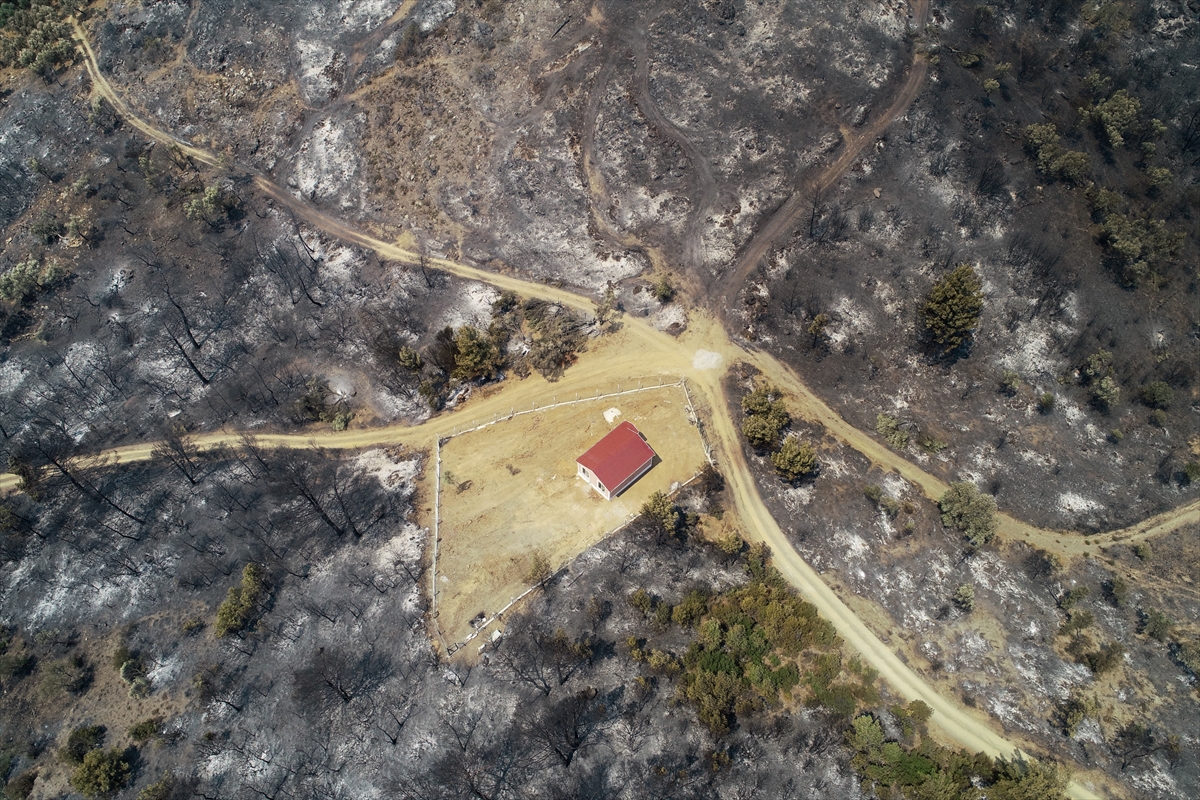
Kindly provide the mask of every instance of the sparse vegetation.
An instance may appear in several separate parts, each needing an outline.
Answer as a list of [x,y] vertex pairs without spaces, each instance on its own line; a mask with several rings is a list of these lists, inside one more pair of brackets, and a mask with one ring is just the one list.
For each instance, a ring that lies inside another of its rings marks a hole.
[[299,423],[321,422],[329,424],[334,430],[345,430],[354,415],[349,409],[347,399],[335,394],[324,380],[313,376],[305,386],[305,392],[292,406],[292,418]]
[[161,735],[163,720],[161,717],[152,717],[142,720],[129,728],[129,732],[131,739],[135,742],[140,744],[153,739],[157,738]]
[[397,360],[401,367],[409,372],[418,373],[424,368],[425,363],[423,359],[417,351],[406,345],[402,345],[397,352]]
[[64,235],[64,227],[54,215],[48,212],[43,212],[32,224],[30,230],[35,239],[45,245],[51,245],[58,241]]
[[1119,608],[1123,607],[1128,603],[1129,595],[1129,586],[1127,581],[1121,575],[1113,574],[1105,584],[1104,588],[1108,599],[1113,606]]
[[653,292],[655,299],[662,304],[667,304],[673,301],[676,294],[676,290],[670,282],[669,277],[664,274],[660,278],[654,285]]
[[158,781],[152,784],[148,785],[139,792],[136,800],[170,800],[177,782],[175,778],[171,773],[167,773]]
[[91,685],[93,674],[92,668],[83,656],[75,655],[55,660],[41,667],[38,688],[41,695],[48,699],[55,699],[64,694],[77,695],[86,691]]
[[1059,628],[1058,635],[1070,637],[1093,626],[1095,622],[1094,614],[1089,609],[1076,609],[1069,612],[1067,620]]
[[826,344],[829,339],[828,327],[831,321],[829,315],[822,313],[818,313],[813,318],[806,330],[814,344],[819,345]]
[[1100,704],[1094,696],[1088,696],[1076,688],[1071,693],[1069,697],[1060,707],[1060,718],[1063,731],[1069,737],[1074,737],[1083,721],[1088,718],[1098,718],[1101,712]]
[[1121,391],[1115,379],[1112,352],[1105,350],[1100,350],[1089,356],[1080,368],[1082,382],[1089,387],[1091,400],[1102,411],[1108,412],[1119,402]]
[[583,321],[567,308],[528,301],[525,305],[525,315],[533,340],[529,356],[529,364],[547,379],[554,380],[567,369],[587,342]]
[[1176,656],[1182,665],[1195,676],[1200,676],[1200,641],[1182,642],[1177,647]]
[[1114,670],[1121,663],[1126,651],[1123,645],[1116,641],[1112,641],[1094,650],[1084,650],[1079,656],[1080,663],[1085,664],[1096,675],[1104,675]]
[[955,604],[964,611],[969,612],[974,609],[975,601],[975,596],[974,587],[969,584],[961,584],[956,591],[953,600]]
[[1087,597],[1090,593],[1089,588],[1083,584],[1072,588],[1061,595],[1058,600],[1059,607],[1065,611],[1069,611],[1079,602]]
[[1174,621],[1157,609],[1149,609],[1143,613],[1141,625],[1141,632],[1147,636],[1159,642],[1166,642],[1174,627]]
[[39,774],[39,769],[33,768],[22,772],[10,780],[4,789],[7,800],[26,800],[32,793]]
[[917,443],[920,448],[928,453],[935,455],[948,447],[949,443],[941,440],[929,433],[921,431],[917,438]]
[[901,502],[884,493],[883,489],[877,485],[872,484],[864,487],[864,496],[888,516],[889,519],[895,519],[900,513],[903,507]]
[[538,552],[532,556],[528,567],[522,578],[525,584],[541,586],[545,584],[553,574],[551,565],[548,559],[542,553]]
[[1142,401],[1151,408],[1157,410],[1165,410],[1170,408],[1174,399],[1174,393],[1169,385],[1163,381],[1152,381],[1142,389]]

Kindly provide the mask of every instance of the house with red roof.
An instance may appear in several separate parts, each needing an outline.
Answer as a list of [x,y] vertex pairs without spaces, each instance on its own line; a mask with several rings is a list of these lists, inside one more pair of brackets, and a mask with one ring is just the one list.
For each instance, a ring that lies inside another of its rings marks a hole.
[[631,422],[625,420],[577,459],[577,474],[608,501],[618,495],[642,476],[653,466],[656,455],[643,436]]

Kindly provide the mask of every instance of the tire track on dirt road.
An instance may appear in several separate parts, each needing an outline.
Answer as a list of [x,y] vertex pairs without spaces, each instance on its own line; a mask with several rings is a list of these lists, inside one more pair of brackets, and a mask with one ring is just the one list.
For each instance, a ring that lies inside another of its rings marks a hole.
[[95,54],[82,28],[73,16],[69,20],[77,42],[83,50],[85,64],[93,83],[94,91],[111,104],[119,117],[152,140],[178,149],[186,155],[209,166],[217,166],[219,159],[215,155],[175,137],[153,125],[136,114],[116,92],[102,74]]
[[[969,749],[1008,756],[1017,748],[987,722],[942,695],[912,670],[857,617],[801,558],[763,502],[741,449],[740,440],[722,383],[724,370],[699,368],[698,350],[717,352],[727,365],[740,360],[749,362],[793,396],[792,408],[799,416],[823,424],[830,434],[866,455],[871,461],[896,471],[934,499],[946,485],[849,424],[811,392],[795,373],[766,353],[749,351],[731,341],[718,320],[698,312],[683,335],[675,339],[658,332],[641,319],[623,318],[621,331],[592,344],[595,354],[583,357],[554,385],[535,377],[516,383],[491,396],[472,401],[463,411],[435,418],[416,426],[394,426],[341,433],[305,434],[265,434],[251,438],[257,445],[270,448],[349,449],[395,444],[426,448],[434,438],[464,425],[473,416],[478,422],[555,393],[588,392],[594,387],[630,381],[629,375],[659,374],[687,378],[713,413],[706,429],[731,487],[736,509],[750,536],[768,543],[779,570],[834,624],[840,634],[902,698],[923,700],[938,712],[933,721],[949,740]],[[416,265],[419,256],[401,246],[379,240],[305,204],[262,175],[247,173],[261,191],[325,233],[403,264]],[[590,313],[595,301],[565,290],[437,257],[428,264],[462,278],[478,281]],[[216,157],[176,139],[135,115],[104,78],[80,28],[75,26],[95,88],[134,127],[154,140],[175,146],[202,163],[216,165]],[[1193,522],[1199,501],[1112,535],[1151,536]],[[96,468],[151,460],[155,442],[111,449],[78,463]],[[218,432],[189,439],[201,451],[242,445],[244,433]],[[1073,782],[1067,793],[1079,800],[1098,797],[1092,790]],[[1022,523],[1005,516],[1000,530],[1022,530]],[[15,488],[16,476],[0,475],[0,488]],[[1051,537],[1063,534],[1041,531]]]
[[[877,139],[895,120],[905,112],[921,91],[927,75],[929,63],[925,54],[915,50],[908,77],[888,109],[856,137],[847,141],[838,159],[813,179],[798,186],[779,209],[766,220],[746,245],[736,262],[734,268],[722,282],[721,296],[736,296],[749,276],[761,263],[777,240],[795,228],[797,221],[807,208],[807,201],[820,195],[835,183],[856,160],[866,146]],[[920,30],[926,25],[929,8],[929,0],[916,0],[913,13],[915,29]]]
[[[694,207],[684,234],[684,249],[683,260],[688,267],[695,269],[703,266],[700,253],[703,243],[701,229],[715,202],[718,188],[711,166],[688,136],[676,125],[668,120],[652,97],[649,86],[650,66],[648,32],[643,30],[634,42],[636,93],[637,106],[661,135],[677,144],[691,163],[696,177],[698,196],[692,200]],[[650,27],[653,21],[647,21],[646,28]]]
[[645,244],[632,233],[622,233],[608,218],[607,209],[613,204],[604,175],[596,163],[595,152],[596,127],[603,98],[616,67],[622,49],[614,47],[594,79],[590,89],[581,128],[580,143],[580,175],[588,200],[591,224],[595,234],[604,240],[612,248],[641,252],[647,256],[657,270],[666,265],[662,254]]

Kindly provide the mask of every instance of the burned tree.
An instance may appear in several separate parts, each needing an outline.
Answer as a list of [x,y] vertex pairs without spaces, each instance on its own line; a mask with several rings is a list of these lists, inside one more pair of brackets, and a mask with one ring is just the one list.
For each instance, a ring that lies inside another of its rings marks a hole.
[[571,639],[562,628],[550,633],[531,617],[519,616],[509,623],[504,640],[497,651],[497,659],[504,674],[514,683],[524,683],[548,696],[556,686],[561,686],[573,675],[592,661],[593,645],[587,636]]
[[391,675],[391,660],[387,655],[372,648],[358,654],[353,654],[340,647],[326,647],[322,646],[307,664],[295,673],[293,684],[293,696],[301,702],[301,707],[316,714],[324,714],[374,693]]
[[168,463],[177,469],[186,478],[190,485],[194,486],[199,482],[200,472],[199,449],[187,439],[185,430],[181,424],[176,423],[166,427],[163,438],[152,450],[153,457]]
[[597,733],[605,720],[607,708],[599,697],[597,689],[589,687],[548,706],[529,709],[522,725],[522,732],[529,740],[532,746],[550,760],[565,768],[569,768],[575,756]]

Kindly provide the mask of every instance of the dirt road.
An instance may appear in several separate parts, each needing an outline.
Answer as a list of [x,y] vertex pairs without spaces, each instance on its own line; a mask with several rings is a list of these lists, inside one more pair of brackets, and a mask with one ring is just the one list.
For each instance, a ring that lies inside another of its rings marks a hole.
[[[459,428],[573,392],[589,393],[643,376],[685,377],[712,413],[707,425],[715,454],[729,482],[738,512],[750,535],[769,544],[779,568],[903,698],[924,700],[937,712],[933,720],[949,742],[996,755],[1011,755],[1017,746],[994,731],[989,722],[939,694],[883,644],[798,555],[762,501],[742,452],[740,440],[721,385],[725,367],[738,360],[750,362],[791,395],[790,407],[797,416],[820,423],[833,435],[886,469],[894,469],[933,499],[945,490],[945,484],[848,423],[810,391],[797,374],[767,354],[746,349],[731,341],[717,320],[696,311],[684,335],[674,339],[655,330],[641,319],[625,318],[620,332],[596,343],[561,380],[552,385],[534,376],[489,397],[471,401],[464,409],[409,428],[400,426],[313,435],[269,434],[254,437],[260,446],[277,447],[347,449],[393,444],[427,447],[437,437]],[[311,207],[260,174],[251,176],[261,191],[325,233],[403,264],[415,265],[418,255],[400,246],[377,239]],[[595,301],[572,292],[444,259],[430,259],[430,265],[458,276],[590,312]],[[216,164],[216,157],[181,142],[134,114],[102,75],[81,28],[76,28],[95,87],[131,125],[157,141],[176,146],[200,162]],[[1196,521],[1200,500],[1123,531],[1090,538],[1093,544],[1147,538]],[[1051,551],[1073,555],[1072,534],[1040,530],[1003,515],[1000,534],[1025,540]],[[153,442],[108,450],[83,463],[98,467],[152,459]],[[886,114],[853,142],[826,174],[829,179],[847,166],[889,120]],[[898,115],[920,88],[925,64],[919,59],[889,114]],[[241,444],[241,433],[221,432],[194,437],[193,443],[202,450]],[[1073,799],[1099,796],[1076,781],[1068,789]],[[14,488],[15,476],[0,476],[0,488]],[[928,2],[919,0],[916,17],[922,20]]]

